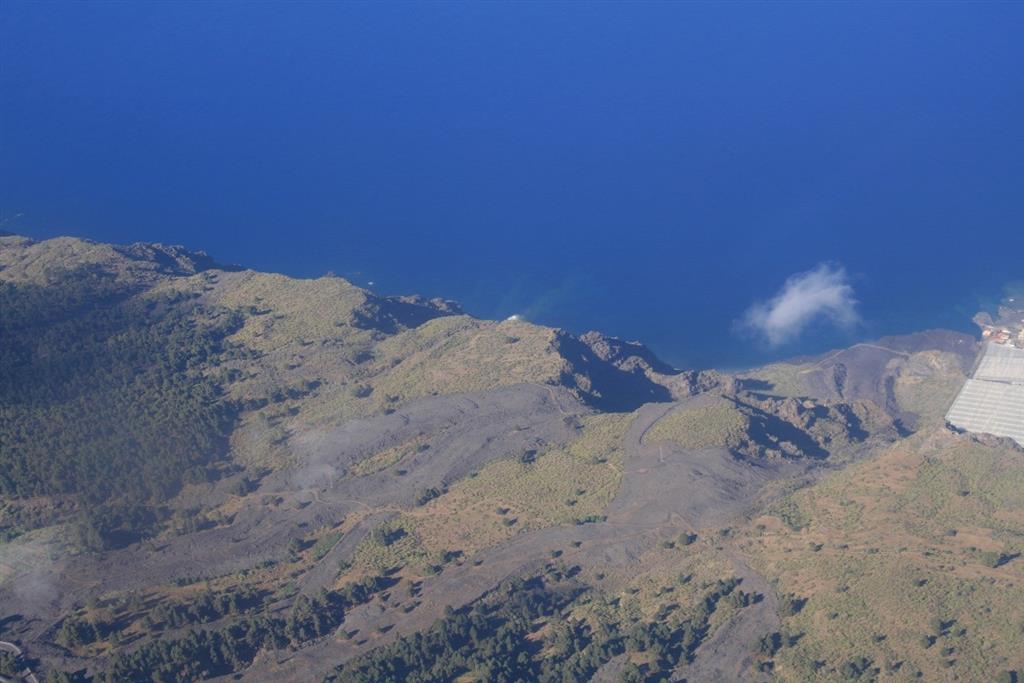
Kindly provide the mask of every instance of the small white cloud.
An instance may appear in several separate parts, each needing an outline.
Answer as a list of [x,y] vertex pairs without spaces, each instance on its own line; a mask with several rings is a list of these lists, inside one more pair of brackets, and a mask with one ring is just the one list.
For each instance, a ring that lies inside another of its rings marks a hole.
[[844,328],[852,327],[861,320],[856,310],[857,302],[845,270],[840,266],[821,264],[812,270],[791,276],[777,294],[771,300],[756,303],[747,310],[742,321],[744,326],[759,332],[774,347],[796,339],[813,320],[825,319],[837,326]]

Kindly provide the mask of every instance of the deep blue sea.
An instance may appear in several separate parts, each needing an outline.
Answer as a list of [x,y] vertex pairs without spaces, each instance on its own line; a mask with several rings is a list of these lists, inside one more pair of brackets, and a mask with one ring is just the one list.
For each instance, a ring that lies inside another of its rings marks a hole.
[[[6,0],[0,8],[0,228],[37,237],[68,234],[115,242],[164,241],[205,249],[221,260],[304,277],[334,271],[385,293],[416,293],[457,299],[479,317],[520,316],[579,332],[592,328],[644,341],[675,365],[733,367],[819,350],[861,339],[937,326],[967,329],[976,306],[998,296],[1004,283],[1024,276],[1024,3],[164,3],[25,3]],[[801,279],[789,307],[762,307],[785,333],[775,340],[737,323],[756,302],[770,301],[790,277],[822,265],[833,277],[826,292]]]

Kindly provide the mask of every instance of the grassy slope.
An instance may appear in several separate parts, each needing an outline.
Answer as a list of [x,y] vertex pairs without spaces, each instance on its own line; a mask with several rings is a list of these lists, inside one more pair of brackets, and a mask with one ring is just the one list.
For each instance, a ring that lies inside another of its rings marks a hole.
[[748,425],[748,420],[731,401],[721,398],[701,405],[674,410],[656,423],[644,437],[646,442],[670,441],[689,449],[698,449],[713,446],[725,446],[744,432]]
[[[922,414],[926,425],[920,434],[797,493],[733,533],[756,569],[775,581],[779,592],[809,599],[803,610],[785,619],[785,627],[800,640],[776,655],[776,673],[781,680],[835,680],[843,663],[867,656],[885,680],[910,680],[920,671],[924,680],[987,680],[999,671],[1024,668],[1017,646],[1024,637],[1024,557],[995,567],[984,566],[985,550],[1013,555],[1024,550],[1024,457],[1018,452],[982,446],[940,430],[941,416],[963,378],[949,353],[927,352],[912,355],[896,382],[896,394],[905,407]],[[301,282],[272,274],[204,273],[165,282],[160,286],[202,293],[205,303],[244,311],[247,319],[231,339],[256,353],[228,364],[242,374],[228,389],[236,400],[265,398],[281,387],[299,392],[245,412],[232,440],[233,457],[243,462],[286,466],[290,433],[384,410],[418,396],[483,389],[507,383],[558,381],[566,363],[552,346],[552,330],[518,322],[489,323],[462,316],[439,317],[411,330],[385,335],[353,324],[353,312],[367,302],[367,293],[335,277]],[[372,536],[359,547],[351,573],[340,572],[337,583],[387,567],[409,563],[413,576],[437,560],[443,551],[462,551],[468,556],[520,533],[600,514],[617,491],[622,455],[619,445],[632,415],[597,415],[584,422],[579,438],[565,448],[540,452],[532,464],[510,459],[494,462],[425,505],[402,512],[390,525],[406,534],[385,546]],[[636,568],[584,567],[584,578],[601,583],[607,597],[573,606],[572,618],[597,620],[602,613],[650,619],[677,603],[685,613],[700,598],[702,587],[730,572],[715,544],[702,539],[693,545],[651,549]],[[647,434],[647,440],[670,439],[691,448],[723,444],[748,422],[723,400],[672,413]],[[285,593],[318,552],[315,544],[290,561],[213,582],[224,590],[245,582]],[[773,393],[801,396],[803,366],[778,364],[750,375],[775,383]],[[56,244],[65,262],[115,259],[104,245]],[[416,443],[408,443],[365,460],[360,474],[395,466]],[[38,253],[11,268],[31,280],[50,274]],[[337,529],[317,531],[325,547],[358,521],[354,516]],[[189,597],[200,587],[155,587],[154,595]],[[715,624],[732,613],[724,606]],[[937,638],[926,649],[921,637]]]
[[[967,439],[933,428],[904,441],[874,459],[854,465],[813,487],[794,493],[790,502],[808,527],[797,531],[771,516],[758,518],[743,542],[760,570],[777,581],[779,594],[795,594],[808,600],[802,611],[784,621],[791,634],[804,633],[797,645],[780,653],[777,672],[782,680],[818,680],[824,672],[835,674],[846,662],[865,656],[881,669],[881,680],[913,680],[920,671],[924,680],[993,680],[1000,671],[1024,668],[1024,651],[1018,647],[1024,636],[1024,563],[1017,557],[996,568],[985,566],[983,551],[995,551],[1011,556],[1024,551],[1024,458],[1019,451],[983,447]],[[923,638],[933,638],[935,643],[925,648]]]
[[620,477],[622,452],[620,446],[622,436],[632,420],[632,415],[606,414],[593,416],[583,421],[579,437],[564,448],[540,452],[533,462],[525,463],[517,459],[503,459],[489,464],[475,475],[455,483],[447,492],[423,506],[405,512],[392,524],[406,533],[399,541],[385,547],[373,538],[366,539],[357,553],[356,570],[381,569],[398,564],[431,562],[444,551],[460,551],[467,556],[496,545],[519,533],[601,515],[617,490]]

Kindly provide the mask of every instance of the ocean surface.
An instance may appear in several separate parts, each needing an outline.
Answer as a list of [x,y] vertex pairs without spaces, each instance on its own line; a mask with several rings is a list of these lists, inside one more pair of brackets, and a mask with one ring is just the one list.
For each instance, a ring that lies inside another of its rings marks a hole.
[[[519,3],[229,3],[22,3],[0,3],[0,229],[40,237],[67,234],[114,242],[163,241],[206,250],[220,260],[304,277],[334,272],[385,293],[418,293],[460,300],[473,315],[502,318],[513,314],[579,332],[592,329],[643,341],[676,366],[735,368],[889,334],[941,326],[968,330],[976,307],[997,298],[1003,285],[1024,275],[1024,3]],[[790,277],[821,265],[844,273],[857,318],[839,327],[825,315],[775,345],[738,322],[755,302],[770,300]]]

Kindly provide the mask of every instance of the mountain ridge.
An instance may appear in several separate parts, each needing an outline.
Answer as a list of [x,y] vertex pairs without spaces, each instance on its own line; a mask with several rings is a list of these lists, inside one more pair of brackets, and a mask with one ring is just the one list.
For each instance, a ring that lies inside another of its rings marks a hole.
[[[832,680],[857,673],[880,679],[982,677],[1024,668],[1012,638],[986,622],[1015,623],[1024,576],[1017,554],[1024,550],[1024,461],[1009,443],[949,431],[942,417],[971,367],[978,341],[960,333],[933,330],[731,373],[671,368],[643,345],[592,332],[580,335],[519,320],[480,321],[445,299],[380,296],[338,277],[299,279],[216,264],[202,252],[154,245],[111,246],[69,238],[40,242],[0,236],[1,361],[0,578],[0,630],[27,652],[37,672],[75,680],[192,680],[236,675],[245,680],[439,680],[457,676],[517,680]],[[971,603],[942,601],[969,588]],[[886,586],[893,576],[908,586],[894,593]],[[949,585],[948,566],[964,584]]]

